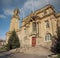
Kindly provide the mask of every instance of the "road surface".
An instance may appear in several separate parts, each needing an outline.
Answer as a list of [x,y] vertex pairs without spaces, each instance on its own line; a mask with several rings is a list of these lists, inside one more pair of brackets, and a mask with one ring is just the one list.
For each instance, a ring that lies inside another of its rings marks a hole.
[[13,57],[13,53],[11,53],[8,51],[2,51],[4,52],[0,52],[0,58],[11,58],[12,55]]
[[0,58],[48,58],[45,56],[41,56],[28,54],[18,53],[12,53],[8,51],[4,52],[0,52]]

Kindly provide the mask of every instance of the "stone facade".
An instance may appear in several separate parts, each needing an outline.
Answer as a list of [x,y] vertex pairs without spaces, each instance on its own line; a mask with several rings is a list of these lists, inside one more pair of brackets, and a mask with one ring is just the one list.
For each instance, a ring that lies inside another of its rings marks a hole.
[[10,29],[10,30],[8,33],[7,31],[6,38],[6,44],[8,41],[8,39],[11,34],[11,31],[13,31],[15,29],[18,35],[20,41],[21,47],[29,47],[42,46],[48,48],[50,48],[52,44],[52,40],[54,39],[54,36],[57,36],[57,32],[56,34],[57,30],[57,23],[60,28],[59,22],[60,24],[60,13],[56,13],[54,7],[53,6],[49,4],[50,5],[47,5],[44,7],[38,10],[33,13],[30,14],[30,15],[23,19],[22,25],[19,29],[19,15],[18,17],[19,11],[17,10],[15,10],[14,14],[11,20]]

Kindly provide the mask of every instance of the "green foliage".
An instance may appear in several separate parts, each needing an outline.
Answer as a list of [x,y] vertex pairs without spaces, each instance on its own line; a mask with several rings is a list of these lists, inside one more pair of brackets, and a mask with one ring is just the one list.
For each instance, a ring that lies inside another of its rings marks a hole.
[[54,47],[52,48],[53,52],[58,53],[60,53],[60,26],[59,28],[57,23],[57,37],[55,37],[55,42],[53,43]]
[[57,58],[60,58],[60,54],[58,54]]
[[7,50],[18,48],[20,47],[19,39],[15,31],[12,31],[12,33],[10,37],[9,38],[7,46]]
[[59,27],[57,31],[57,35],[58,37],[54,40],[56,40],[55,49],[56,53],[60,53],[60,32]]

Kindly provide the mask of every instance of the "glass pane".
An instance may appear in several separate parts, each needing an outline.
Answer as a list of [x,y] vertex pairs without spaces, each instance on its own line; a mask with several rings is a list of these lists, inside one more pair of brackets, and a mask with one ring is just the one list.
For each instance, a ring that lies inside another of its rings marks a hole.
[[33,31],[36,31],[36,22],[33,22]]
[[51,40],[51,34],[46,34],[45,38],[46,42],[47,40]]

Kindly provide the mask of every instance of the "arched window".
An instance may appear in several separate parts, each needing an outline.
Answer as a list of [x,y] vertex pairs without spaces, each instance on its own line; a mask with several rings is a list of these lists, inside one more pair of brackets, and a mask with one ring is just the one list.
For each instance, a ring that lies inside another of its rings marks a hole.
[[52,39],[52,37],[50,33],[47,33],[45,37],[45,41],[48,41]]

